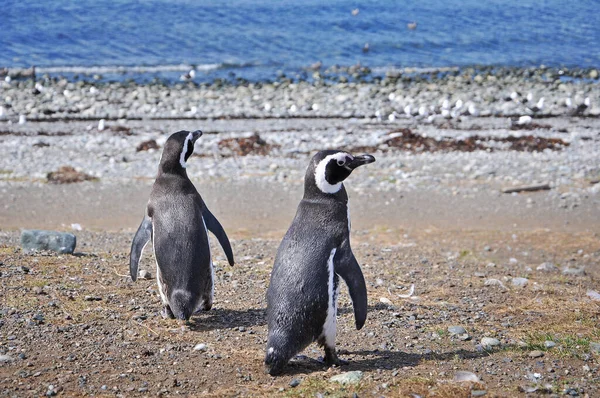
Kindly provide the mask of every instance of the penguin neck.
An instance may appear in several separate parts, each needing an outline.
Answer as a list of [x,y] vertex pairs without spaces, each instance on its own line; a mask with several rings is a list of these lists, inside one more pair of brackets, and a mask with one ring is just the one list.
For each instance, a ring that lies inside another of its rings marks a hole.
[[348,200],[347,192],[343,183],[340,183],[341,185],[339,190],[335,192],[331,193],[327,193],[321,190],[316,184],[314,179],[311,180],[307,179],[305,183],[305,186],[303,199],[306,200],[333,200],[347,204]]
[[178,160],[161,160],[158,171],[158,175],[169,174],[174,174],[182,176],[187,178],[187,173],[185,168],[183,168]]

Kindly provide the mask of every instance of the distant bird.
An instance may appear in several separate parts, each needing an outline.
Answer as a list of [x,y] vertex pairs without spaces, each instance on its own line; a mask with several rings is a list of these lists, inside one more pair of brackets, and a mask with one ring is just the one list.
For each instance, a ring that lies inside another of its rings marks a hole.
[[506,100],[509,101],[519,102],[519,98],[520,94],[515,91],[514,90]]
[[103,131],[105,128],[105,119],[100,119],[97,126],[97,130],[99,131]]
[[362,51],[366,53],[367,52],[371,49],[370,48],[369,43],[365,43],[365,45],[363,47]]
[[406,105],[403,110],[405,114],[409,117],[413,116],[412,115],[412,108],[410,104],[408,105]]
[[396,112],[392,112],[389,116],[388,114],[388,120],[393,122],[394,121],[396,120]]
[[535,105],[529,108],[528,109],[535,114],[540,112],[543,110],[544,106],[544,97],[541,97]]
[[310,65],[309,69],[312,70],[316,71],[320,70],[322,66],[322,62],[320,60]]
[[196,74],[195,70],[193,69],[192,69],[186,73],[180,76],[180,80],[185,81],[191,80],[195,78]]
[[444,110],[449,110],[450,108],[450,103],[448,99],[445,99],[442,104],[442,105],[441,109]]
[[523,100],[523,103],[530,102],[533,100],[533,95],[530,91],[527,95],[525,100]]
[[572,108],[572,99],[569,97],[565,99],[565,106],[569,108]]
[[456,110],[460,110],[462,107],[464,103],[463,102],[461,99],[458,99],[455,104],[454,109]]
[[10,75],[7,75],[4,80],[6,83],[10,83],[12,79]]
[[420,106],[418,110],[418,114],[421,116],[426,117],[430,114],[425,106]]
[[474,104],[470,104],[467,110],[469,115],[477,117],[481,114]]
[[410,30],[415,30],[417,27],[417,22],[411,22],[407,24],[407,28]]
[[583,103],[579,104],[576,108],[573,108],[569,111],[566,113],[570,116],[579,116],[583,114],[587,109],[590,105],[590,98],[586,97]]
[[353,16],[357,16],[359,14],[359,10],[360,9],[356,8],[352,10],[351,13]]
[[22,114],[20,116],[19,114],[19,119],[18,124],[22,125],[26,123],[27,121],[26,116]]

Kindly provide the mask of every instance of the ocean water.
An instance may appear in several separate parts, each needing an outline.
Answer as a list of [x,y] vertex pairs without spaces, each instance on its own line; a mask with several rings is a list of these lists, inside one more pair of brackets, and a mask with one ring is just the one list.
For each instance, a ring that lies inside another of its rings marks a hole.
[[[600,67],[600,2],[593,0],[564,1],[558,0],[429,0],[417,1],[383,0],[349,1],[334,0],[274,1],[229,0],[217,1],[175,0],[116,0],[108,1],[86,0],[2,0],[0,7],[0,67],[28,67],[35,64],[41,72],[60,73],[97,73],[131,78],[140,75],[161,77],[176,76],[193,67],[197,69],[196,80],[206,80],[225,75],[259,80],[273,78],[278,73],[295,73],[318,61],[325,67],[333,65],[350,66],[358,63],[383,72],[387,68],[463,66],[470,65]],[[413,31],[406,26],[413,21],[418,25]]]

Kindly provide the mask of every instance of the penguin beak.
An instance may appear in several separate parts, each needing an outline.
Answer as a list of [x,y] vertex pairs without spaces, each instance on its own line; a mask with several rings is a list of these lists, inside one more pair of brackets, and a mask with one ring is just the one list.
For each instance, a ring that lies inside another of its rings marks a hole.
[[367,154],[366,154],[359,156],[355,156],[354,159],[347,163],[347,167],[352,170],[360,166],[371,163],[375,162],[375,158],[371,155]]
[[195,143],[195,141],[203,135],[202,131],[198,130],[191,132],[192,136],[191,142]]

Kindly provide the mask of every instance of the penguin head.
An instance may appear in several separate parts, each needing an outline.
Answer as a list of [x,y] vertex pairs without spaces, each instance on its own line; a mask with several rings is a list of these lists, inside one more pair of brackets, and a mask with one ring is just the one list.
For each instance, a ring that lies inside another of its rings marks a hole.
[[187,167],[186,162],[192,154],[194,150],[194,143],[203,133],[199,130],[191,132],[187,131],[180,131],[172,134],[167,140],[164,146],[159,168],[164,172],[171,172],[184,170]]
[[351,174],[353,170],[360,166],[374,162],[375,158],[373,156],[366,154],[359,156],[354,156],[347,152],[336,150],[325,150],[317,153],[313,158],[308,168],[305,180],[305,188],[309,188],[309,186],[315,186],[322,192],[326,194],[336,194],[342,187],[342,182]]

